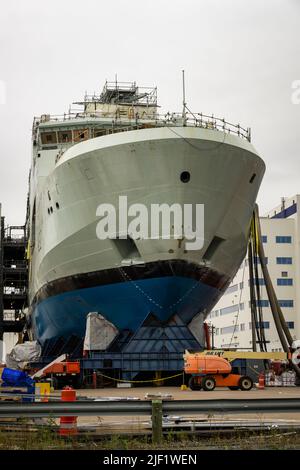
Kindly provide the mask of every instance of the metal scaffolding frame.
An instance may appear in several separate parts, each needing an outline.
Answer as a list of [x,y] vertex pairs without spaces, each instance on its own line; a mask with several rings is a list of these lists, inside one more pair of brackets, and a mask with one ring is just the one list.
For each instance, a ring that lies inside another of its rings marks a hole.
[[4,311],[3,296],[3,249],[4,229],[4,217],[1,217],[0,226],[0,340],[2,340],[4,331],[3,330]]
[[[0,243],[0,340],[2,340],[4,333],[9,332],[20,333],[23,329],[25,321],[23,310],[27,303],[28,271],[27,262],[25,258],[27,243],[25,226],[11,226],[5,227],[5,218],[1,216]],[[20,236],[15,235],[16,231],[21,232]]]

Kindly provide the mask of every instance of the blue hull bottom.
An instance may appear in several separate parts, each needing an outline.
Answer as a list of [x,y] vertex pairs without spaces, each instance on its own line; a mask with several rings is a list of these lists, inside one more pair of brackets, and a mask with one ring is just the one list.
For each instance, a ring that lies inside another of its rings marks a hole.
[[85,337],[86,317],[89,312],[99,312],[120,330],[125,329],[136,331],[143,322],[149,313],[153,313],[159,320],[166,321],[176,313],[185,324],[189,323],[196,314],[205,310],[209,311],[221,294],[220,290],[204,283],[188,277],[174,276],[166,276],[153,278],[95,286],[66,292],[46,298],[35,305],[32,314],[33,327],[35,337],[43,344],[48,340],[54,340],[61,337],[66,339],[72,335]]

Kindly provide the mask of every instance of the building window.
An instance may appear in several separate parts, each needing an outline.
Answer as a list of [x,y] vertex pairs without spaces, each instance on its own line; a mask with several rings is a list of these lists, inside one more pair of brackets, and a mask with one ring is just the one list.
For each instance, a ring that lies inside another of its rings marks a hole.
[[292,321],[287,321],[286,324],[287,325],[289,329],[294,329],[294,322]]
[[262,241],[263,243],[267,243],[267,236],[266,235],[262,235]]
[[291,308],[295,305],[294,304],[293,300],[278,300],[278,302],[281,308],[282,307],[286,307]]
[[278,278],[277,281],[277,285],[280,286],[292,286],[293,284],[293,279],[289,278],[282,278],[284,279]]
[[288,277],[288,272],[284,271],[282,273],[281,271],[281,276],[284,277]]
[[244,303],[241,303],[239,304],[240,310],[244,310]]
[[245,325],[246,324],[242,323],[240,325],[240,331],[245,331]]
[[238,332],[239,330],[239,326],[237,325],[231,325],[233,326],[224,327],[220,329],[220,333],[223,334],[227,334],[235,332]]
[[[269,307],[269,302],[270,301],[261,299],[259,300],[260,301],[256,300],[256,305],[259,307]],[[251,307],[251,303],[250,301],[250,305]]]
[[220,309],[220,316],[236,312],[239,310],[239,306],[237,305],[234,305]]
[[290,236],[276,236],[276,243],[291,243],[292,241],[292,237]]
[[235,292],[238,290],[238,284],[234,284],[236,285],[229,286],[225,292],[225,295],[228,294]]
[[276,263],[279,264],[292,264],[292,257],[277,257],[276,259]]
[[240,284],[240,289],[242,290],[244,286],[244,282],[240,282],[239,286]]
[[219,316],[219,311],[217,310],[213,311],[212,311],[209,316],[211,318],[213,318]]
[[215,335],[219,335],[219,328],[215,328]]

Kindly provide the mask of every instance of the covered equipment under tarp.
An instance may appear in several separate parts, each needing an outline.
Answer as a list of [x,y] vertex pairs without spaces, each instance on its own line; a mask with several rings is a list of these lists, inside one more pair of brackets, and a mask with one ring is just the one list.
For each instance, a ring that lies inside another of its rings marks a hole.
[[86,330],[84,342],[84,351],[105,351],[119,333],[118,329],[112,323],[107,320],[99,313],[95,312],[88,313],[86,324]]
[[6,363],[7,367],[14,369],[24,369],[28,362],[33,362],[40,358],[41,354],[41,348],[40,344],[36,341],[28,341],[22,344],[16,344],[10,353],[6,355]]

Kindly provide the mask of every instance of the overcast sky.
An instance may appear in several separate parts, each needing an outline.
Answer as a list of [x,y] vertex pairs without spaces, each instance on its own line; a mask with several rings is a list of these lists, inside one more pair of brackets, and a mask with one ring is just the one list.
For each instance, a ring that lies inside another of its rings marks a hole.
[[141,85],[158,87],[159,103],[164,111],[181,111],[181,69],[185,68],[188,106],[195,112],[211,113],[252,128],[252,142],[266,163],[267,170],[258,198],[262,213],[278,204],[282,196],[290,196],[300,191],[300,104],[292,104],[292,83],[300,78],[300,0],[115,0],[111,2],[100,0],[52,0],[48,3],[37,0],[10,0],[1,4],[0,23],[0,198],[7,221],[12,224],[23,224],[25,217],[26,195],[31,152],[31,129],[33,116],[45,113],[60,114],[67,110],[71,102],[82,98],[85,91],[100,91],[106,79],[113,80],[116,72],[120,81],[136,81]]

